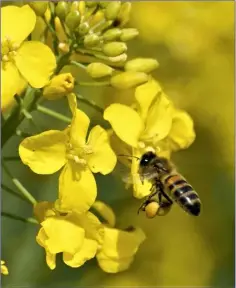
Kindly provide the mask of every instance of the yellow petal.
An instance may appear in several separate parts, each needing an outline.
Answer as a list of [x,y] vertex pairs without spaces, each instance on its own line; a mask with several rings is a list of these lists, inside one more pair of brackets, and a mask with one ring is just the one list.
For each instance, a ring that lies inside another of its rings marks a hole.
[[69,266],[75,268],[82,266],[85,262],[95,257],[97,251],[98,245],[96,241],[89,239],[87,239],[85,238],[82,246],[80,250],[76,253],[75,254],[63,253],[63,261]]
[[66,217],[62,217],[50,217],[45,220],[41,224],[48,238],[45,243],[47,249],[50,253],[54,254],[62,252],[67,252],[73,254],[77,253],[76,252],[83,244],[85,232],[83,228],[70,221],[68,221]]
[[9,272],[7,266],[5,265],[5,261],[1,260],[1,274],[5,275],[9,275]]
[[99,201],[95,201],[95,202],[92,206],[92,208],[96,210],[103,219],[107,222],[110,227],[114,227],[115,226],[116,218],[114,213],[111,207],[106,204],[103,202]]
[[42,228],[41,227],[36,237],[36,242],[42,247],[46,249],[46,241],[48,240],[48,236],[46,234],[44,229]]
[[45,201],[37,203],[34,207],[34,214],[36,218],[40,223],[44,221],[46,217],[51,216],[55,216],[55,213],[52,209],[54,208],[54,203],[46,201]]
[[156,99],[159,92],[161,92],[161,87],[158,82],[151,78],[148,82],[142,85],[138,86],[135,90],[135,98],[139,105],[140,112],[142,119],[146,119],[148,111],[151,105],[155,100]]
[[148,116],[146,122],[146,127],[144,132],[142,136],[142,139],[147,141],[149,140],[153,141],[153,137],[154,138],[156,142],[157,142],[163,139],[167,136],[170,131],[172,122],[173,106],[169,99],[168,99],[164,93],[158,95],[157,99],[155,102],[151,107],[148,112]]
[[60,169],[64,165],[66,161],[66,146],[67,136],[65,132],[54,130],[50,130],[40,134],[30,137],[24,139],[21,143],[19,147],[19,154],[23,163],[31,168],[31,170],[38,174],[50,174],[54,173]]
[[116,273],[124,271],[128,269],[132,263],[134,259],[134,257],[123,258],[118,260],[114,260],[106,257],[103,253],[99,253],[96,257],[98,262],[99,267],[104,271],[108,273]]
[[111,105],[107,108],[106,109],[104,113],[104,119],[110,122],[111,125],[113,129],[119,138],[130,146],[137,147],[140,135],[144,128],[144,125],[138,113],[132,109],[127,106],[120,104],[116,103]]
[[53,254],[47,251],[45,251],[46,253],[46,262],[48,266],[51,270],[54,270],[56,267],[56,254]]
[[48,84],[50,78],[53,73],[56,66],[56,60],[54,55],[52,51],[49,47],[42,43],[37,41],[28,41],[23,43],[21,47],[19,48],[15,57],[15,62],[18,69],[23,76],[29,83],[33,88],[39,88],[43,87]]
[[139,228],[134,229],[134,230],[129,232],[112,228],[104,227],[105,232],[103,245],[101,249],[101,251],[103,254],[103,258],[107,257],[108,258],[115,260],[120,260],[118,259],[133,257],[136,253],[139,247],[146,237],[143,231]]
[[89,167],[93,173],[95,173],[99,172],[104,175],[111,173],[116,165],[117,159],[115,154],[111,148],[108,135],[105,129],[104,130],[101,126],[97,125],[98,126],[93,127],[89,135],[88,142],[87,144],[92,148],[93,152],[92,154],[88,156],[88,163]]
[[[150,191],[152,184],[149,182],[151,181],[144,180],[142,184],[142,182],[140,178],[140,176],[138,172],[139,166],[139,162],[136,158],[132,158],[131,173],[132,180],[133,184],[133,196],[136,198],[140,199],[150,194],[152,192]],[[142,154],[138,149],[133,149],[133,156],[140,158]]]
[[72,211],[76,212],[80,214],[86,212],[91,207],[95,200],[97,195],[97,189],[95,180],[93,175],[91,171],[87,168],[82,169],[80,165],[70,161],[64,168],[60,175],[59,182],[59,200],[57,201],[58,209],[62,210],[67,212]]
[[14,96],[17,92],[19,88],[21,81],[21,77],[17,69],[13,63],[9,62],[5,63],[4,64],[4,70],[3,67],[3,62],[1,65],[1,110],[4,111],[13,105],[15,102]]
[[24,5],[23,7],[12,6],[8,6],[1,8],[1,37],[2,41],[5,37],[10,37],[10,39],[18,44],[19,44],[24,40],[25,40],[30,33],[31,33],[34,28],[36,21],[36,16],[34,12],[28,5]]
[[176,151],[180,149],[185,149],[189,147],[194,141],[196,136],[195,133],[194,128],[194,124],[192,119],[189,115],[189,114],[184,111],[176,109],[173,115],[173,120],[172,125],[168,138],[170,140],[170,144],[171,150]]

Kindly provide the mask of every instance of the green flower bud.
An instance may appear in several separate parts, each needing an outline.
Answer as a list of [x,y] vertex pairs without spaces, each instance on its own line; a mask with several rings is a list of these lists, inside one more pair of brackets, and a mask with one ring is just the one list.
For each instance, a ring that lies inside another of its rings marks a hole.
[[66,17],[65,22],[66,25],[72,32],[80,23],[81,18],[80,13],[79,11],[72,11],[68,13]]
[[36,14],[36,15],[41,16],[43,16],[45,13],[47,9],[48,5],[48,1],[31,1],[33,2],[29,2],[30,7],[33,9]]
[[99,44],[100,40],[100,37],[98,35],[94,34],[88,34],[90,35],[86,35],[84,39],[84,45],[87,47],[93,47]]
[[112,41],[117,39],[119,38],[121,34],[121,30],[118,28],[110,28],[112,29],[108,29],[103,35],[103,39],[108,42],[108,41]]
[[127,45],[125,43],[121,42],[112,42],[104,44],[102,49],[104,54],[108,55],[106,56],[114,57],[119,55],[127,51]]
[[71,4],[71,9],[69,10],[74,11],[79,11],[79,1],[73,1]]
[[126,62],[125,66],[124,67],[125,71],[133,71],[140,72],[149,73],[158,67],[159,65],[158,61],[156,59],[148,58],[137,58]]
[[117,17],[117,21],[119,22],[119,26],[122,27],[128,22],[130,17],[131,7],[132,6],[130,2],[127,2],[123,3],[120,9],[119,13]]
[[93,78],[98,78],[111,75],[113,70],[111,67],[102,63],[94,62],[96,63],[93,63],[89,64],[86,68],[87,73]]
[[64,1],[62,1],[58,2],[58,3],[55,10],[56,14],[61,20],[65,20],[65,18],[67,14],[69,11],[69,6],[68,2]]
[[86,1],[86,6],[89,7],[93,7],[97,5],[99,3],[95,1]]
[[105,16],[107,20],[115,20],[119,13],[121,5],[121,2],[119,1],[112,1],[114,2],[110,2],[106,8],[105,12]]
[[139,32],[136,28],[125,28],[127,29],[122,29],[120,39],[122,41],[127,41],[131,40],[137,36],[138,36]]
[[82,36],[87,34],[89,32],[90,28],[90,26],[88,22],[85,22],[81,23],[78,27],[76,31]]
[[112,77],[111,80],[110,84],[114,87],[121,90],[129,89],[136,86],[144,83],[148,81],[148,77],[149,78],[147,74],[140,72],[129,71],[127,72],[123,72],[119,74]]
[[105,8],[112,2],[108,1],[104,2],[106,1],[102,2],[104,1],[100,2],[99,1],[99,5],[101,8]]

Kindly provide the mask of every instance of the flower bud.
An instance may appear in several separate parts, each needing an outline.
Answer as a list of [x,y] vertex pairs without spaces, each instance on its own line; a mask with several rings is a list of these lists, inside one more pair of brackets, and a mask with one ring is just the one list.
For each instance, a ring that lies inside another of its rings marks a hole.
[[119,26],[122,27],[128,22],[130,17],[131,7],[132,6],[130,2],[126,2],[122,4],[118,15],[117,18],[117,19],[119,22]]
[[148,58],[137,58],[126,62],[125,66],[124,67],[125,71],[131,71],[140,72],[149,73],[158,67],[159,65],[158,61],[156,59]]
[[50,23],[51,18],[52,14],[51,16],[51,11],[49,7],[50,6],[48,6],[44,15],[46,23]]
[[83,14],[84,16],[86,8],[85,3],[85,1],[79,1],[79,8],[78,9],[82,16]]
[[72,31],[80,24],[81,16],[79,11],[70,11],[67,15],[65,21],[66,26]]
[[58,44],[58,49],[64,54],[68,53],[70,50],[69,44],[61,42],[61,43]]
[[97,5],[99,3],[95,1],[86,1],[86,6],[90,8],[91,7],[93,7]]
[[111,2],[109,1],[101,1],[103,2],[99,2],[99,6],[102,8],[106,8]]
[[111,2],[110,2],[106,8],[105,12],[105,16],[107,20],[115,20],[119,13],[121,6],[121,2],[119,1],[113,1]]
[[127,45],[125,43],[121,42],[112,42],[104,44],[102,49],[104,54],[108,55],[106,56],[114,57],[119,55],[127,51]]
[[110,84],[114,87],[118,89],[124,90],[125,89],[129,89],[136,86],[144,83],[148,81],[148,75],[144,73],[140,72],[129,71],[127,72],[123,72],[119,74],[112,77],[111,80]]
[[71,11],[79,11],[79,3],[81,2],[77,1],[73,1],[71,4],[70,12]]
[[121,32],[120,40],[126,42],[124,41],[128,41],[131,40],[137,36],[138,36],[139,32],[136,28],[125,28],[127,29],[122,29]]
[[67,14],[69,11],[69,7],[68,2],[64,1],[60,1],[60,3],[59,1],[55,9],[56,14],[61,20],[65,20],[65,18]]
[[77,32],[82,36],[86,35],[89,31],[90,30],[90,26],[88,22],[84,22],[80,24],[76,30],[76,32]]
[[89,21],[89,23],[91,27],[94,26],[100,22],[104,19],[104,12],[100,10],[98,10],[95,15],[93,15]]
[[125,62],[127,59],[127,54],[125,53],[123,53],[118,56],[112,57],[108,57],[108,60],[113,63],[117,63],[116,64]]
[[98,78],[108,76],[112,74],[113,69],[109,66],[102,63],[95,62],[90,64],[86,67],[86,69],[87,73],[93,78]]
[[103,39],[106,41],[111,41],[115,40],[119,38],[121,34],[121,30],[118,28],[110,28],[112,29],[108,29],[103,35]]
[[31,1],[33,2],[29,2],[29,6],[33,9],[36,14],[36,15],[41,16],[43,16],[47,9],[48,5],[48,1]]
[[62,24],[59,18],[59,17],[56,16],[54,19],[55,30],[57,38],[58,38],[59,42],[62,42],[63,43],[68,41],[68,39],[65,32]]
[[94,34],[88,34],[90,35],[86,35],[84,39],[84,45],[87,47],[93,47],[99,44],[100,40],[100,37],[98,35]]
[[54,76],[51,80],[50,83],[46,86],[45,87],[43,91],[43,96],[49,100],[55,100],[60,98],[71,92],[74,88],[74,79],[71,73],[65,73]]

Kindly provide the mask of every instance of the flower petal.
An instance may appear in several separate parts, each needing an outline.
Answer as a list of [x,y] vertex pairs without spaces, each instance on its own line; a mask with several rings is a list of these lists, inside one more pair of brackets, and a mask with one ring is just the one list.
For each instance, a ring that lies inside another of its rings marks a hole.
[[83,244],[84,240],[85,233],[84,229],[74,223],[70,221],[65,217],[50,217],[45,220],[41,224],[48,238],[45,242],[46,248],[50,253],[54,254],[62,252],[67,252],[73,254],[75,254],[77,250],[81,248]]
[[5,63],[4,64],[4,70],[3,67],[3,63],[1,63],[1,110],[4,111],[15,103],[14,95],[17,93],[21,83],[21,77],[17,69],[13,63],[9,62]]
[[120,104],[116,103],[111,105],[107,108],[106,109],[104,113],[104,119],[110,122],[111,125],[113,129],[119,138],[130,146],[137,147],[140,135],[144,129],[144,125],[138,113],[132,109],[127,106]]
[[30,137],[24,139],[21,143],[19,147],[19,154],[23,163],[31,168],[31,170],[38,174],[50,174],[54,173],[60,169],[64,165],[66,161],[66,147],[67,137],[66,133],[61,131],[55,130],[50,130],[40,134]]
[[100,252],[98,254],[101,252],[103,253],[103,258],[107,257],[108,258],[115,260],[132,257],[135,255],[139,247],[146,237],[143,231],[139,228],[133,228],[135,229],[129,232],[112,228],[104,227],[104,233],[105,231],[103,245]]
[[148,116],[146,122],[146,127],[144,132],[142,136],[142,139],[148,141],[154,141],[154,138],[156,142],[157,142],[165,138],[168,134],[171,128],[172,121],[173,107],[173,106],[169,99],[168,99],[164,93],[162,93],[158,95],[157,99],[153,105],[151,107],[148,112]]
[[99,267],[104,271],[108,273],[116,273],[124,271],[128,269],[132,263],[134,259],[134,257],[123,258],[118,260],[114,260],[106,257],[103,253],[99,253],[96,257],[98,262]]
[[88,168],[82,169],[79,164],[73,163],[75,162],[70,161],[64,168],[60,175],[59,182],[59,198],[57,202],[58,208],[59,209],[66,212],[73,211],[79,214],[83,213],[89,209],[95,201],[97,194],[97,190],[96,183],[94,177],[92,173]]
[[5,37],[10,37],[10,39],[18,44],[19,44],[24,40],[25,40],[30,33],[31,33],[34,28],[36,21],[36,16],[34,12],[28,5],[24,5],[23,7],[11,6],[10,5],[5,7],[1,8],[1,37],[2,41]]
[[116,218],[114,213],[111,207],[106,204],[103,202],[99,201],[95,201],[95,202],[92,206],[93,209],[95,209],[107,223],[110,227],[114,227],[115,226]]
[[173,119],[172,126],[170,132],[168,136],[168,140],[170,140],[170,146],[172,151],[176,151],[180,149],[185,149],[189,147],[194,141],[196,137],[194,129],[194,124],[192,119],[189,114],[184,111],[176,109],[173,115]]
[[82,266],[85,262],[95,257],[98,247],[98,245],[96,241],[89,239],[87,239],[85,238],[82,246],[80,250],[76,253],[75,254],[63,253],[63,261],[69,266],[75,268]]
[[48,266],[51,270],[54,270],[56,267],[56,254],[53,254],[47,251],[45,251],[46,253],[46,262]]
[[41,88],[48,84],[50,78],[53,73],[56,66],[56,60],[54,55],[51,49],[46,45],[40,42],[36,41],[28,41],[23,43],[21,47],[19,48],[15,57],[15,62],[17,67],[20,72],[33,88]]
[[34,207],[34,214],[36,218],[40,223],[44,221],[46,217],[51,216],[55,216],[55,213],[53,209],[54,207],[54,203],[46,201],[45,201],[37,203]]
[[105,129],[104,130],[101,126],[97,125],[98,126],[93,127],[91,131],[90,132],[87,145],[92,147],[93,152],[92,154],[87,156],[88,165],[92,172],[95,173],[99,172],[104,175],[108,174],[112,172],[116,164],[117,160],[117,158],[115,154],[111,148],[108,135]]
[[151,105],[155,100],[156,99],[159,92],[161,92],[161,88],[162,89],[158,82],[151,78],[148,82],[142,85],[138,86],[135,90],[135,96],[136,100],[139,104],[140,113],[142,118],[142,119],[146,119],[148,112],[149,109]]

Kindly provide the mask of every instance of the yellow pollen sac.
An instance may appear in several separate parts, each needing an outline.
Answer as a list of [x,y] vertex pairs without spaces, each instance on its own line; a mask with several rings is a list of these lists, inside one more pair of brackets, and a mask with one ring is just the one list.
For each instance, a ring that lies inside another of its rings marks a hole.
[[92,148],[88,145],[85,144],[79,147],[74,148],[70,142],[68,145],[68,150],[67,157],[69,160],[73,160],[74,162],[78,164],[87,165],[86,156],[87,155],[92,154],[93,152]]
[[20,47],[19,46],[18,44],[11,41],[11,38],[6,36],[4,40],[3,40],[1,44],[2,54],[2,61],[7,62],[7,61],[11,61],[15,58],[13,57],[16,56],[17,52],[16,50]]

